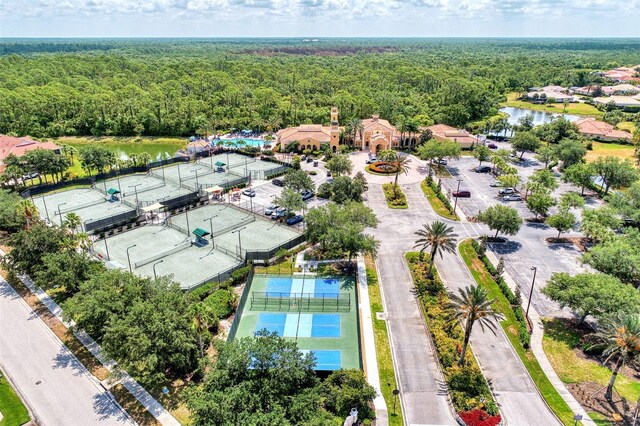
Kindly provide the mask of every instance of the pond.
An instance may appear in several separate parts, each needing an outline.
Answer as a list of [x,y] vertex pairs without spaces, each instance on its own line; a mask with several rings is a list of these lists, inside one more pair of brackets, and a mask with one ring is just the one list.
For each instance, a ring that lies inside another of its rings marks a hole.
[[508,121],[510,125],[517,124],[519,119],[529,114],[533,116],[533,124],[536,126],[551,121],[552,117],[563,116],[570,121],[575,121],[581,118],[580,116],[568,114],[554,114],[542,111],[521,108],[509,107],[500,108],[500,112],[503,112],[509,115]]
[[[131,154],[139,154],[146,152],[150,154],[153,161],[161,159],[164,154],[166,158],[172,158],[177,151],[185,147],[184,143],[169,144],[165,143],[149,143],[145,144],[127,143],[117,144],[119,143],[101,143],[100,145],[105,147],[115,152],[118,157],[122,160],[128,160]],[[67,143],[79,150],[88,144],[81,144]]]

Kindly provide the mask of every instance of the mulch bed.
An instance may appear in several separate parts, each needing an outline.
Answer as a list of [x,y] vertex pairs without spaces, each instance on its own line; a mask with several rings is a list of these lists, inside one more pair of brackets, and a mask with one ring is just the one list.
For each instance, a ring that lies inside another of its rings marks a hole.
[[594,382],[580,382],[566,385],[569,390],[587,412],[595,412],[607,417],[608,420],[617,425],[633,425],[633,418],[636,406],[636,401],[627,401],[623,399],[614,391],[613,402],[609,402],[605,397],[606,387]]
[[560,238],[550,237],[545,239],[546,242],[552,244],[573,244],[578,250],[585,253],[592,244],[586,237],[562,237]]

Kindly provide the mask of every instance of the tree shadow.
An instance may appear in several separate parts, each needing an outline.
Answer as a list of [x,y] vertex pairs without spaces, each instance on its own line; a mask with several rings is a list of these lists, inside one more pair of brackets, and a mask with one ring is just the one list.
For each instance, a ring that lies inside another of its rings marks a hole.
[[129,418],[116,402],[114,397],[109,392],[106,391],[93,395],[93,406],[94,412],[100,416],[100,420],[105,420],[109,419],[122,422],[129,422]]
[[518,251],[522,248],[522,244],[518,242],[514,241],[507,241],[503,243],[498,243],[494,242],[488,243],[491,250],[496,253],[502,255],[508,254],[512,254]]
[[550,229],[548,225],[547,225],[542,222],[525,221],[525,226],[531,228],[535,229],[544,230]]
[[71,352],[64,348],[61,348],[60,352],[54,357],[53,362],[53,369],[73,369],[73,376],[78,376],[84,374],[86,371],[77,359]]

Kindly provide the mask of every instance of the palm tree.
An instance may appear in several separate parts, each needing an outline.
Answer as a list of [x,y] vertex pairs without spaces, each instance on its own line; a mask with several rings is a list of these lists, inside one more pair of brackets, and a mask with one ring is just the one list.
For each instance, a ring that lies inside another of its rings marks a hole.
[[152,155],[147,152],[143,152],[139,154],[138,159],[140,163],[140,165],[147,166],[152,160]]
[[65,215],[65,218],[63,222],[63,226],[68,229],[70,229],[72,234],[75,234],[75,231],[77,227],[81,225],[81,220],[80,216],[73,212],[70,212]]
[[19,208],[24,214],[26,223],[26,227],[29,228],[35,219],[38,215],[38,211],[35,205],[29,200],[22,200],[19,204]]
[[455,251],[455,238],[459,236],[453,232],[453,228],[440,221],[436,221],[431,224],[423,224],[423,228],[415,232],[415,235],[422,237],[415,241],[415,247],[420,247],[420,256],[422,260],[424,251],[431,246],[428,274],[430,277],[435,257],[438,253],[442,257],[443,250],[450,253]]
[[604,361],[605,364],[612,360],[616,360],[608,386],[604,396],[611,402],[614,385],[619,371],[624,365],[636,362],[640,362],[640,314],[620,314],[605,322],[595,336],[599,342],[595,346],[604,348],[603,355],[606,357]]
[[282,118],[278,116],[272,116],[265,121],[266,127],[266,129],[270,132],[275,132],[279,129],[282,124]]
[[398,179],[400,172],[406,175],[411,168],[409,165],[410,159],[406,154],[402,156],[396,156],[396,159],[392,163],[396,170],[394,182],[394,192],[397,188],[398,184]]
[[464,340],[460,358],[458,363],[460,366],[464,365],[466,352],[473,326],[477,320],[483,331],[486,327],[496,335],[496,322],[502,319],[502,315],[493,310],[491,306],[495,299],[489,299],[487,290],[479,286],[475,285],[458,289],[459,295],[451,293],[449,306],[452,310],[448,322],[458,321],[463,323],[464,331]]
[[207,334],[210,328],[214,326],[218,320],[216,316],[208,306],[203,303],[197,303],[190,306],[192,318],[191,328],[196,333],[201,357],[205,357],[204,348],[203,336]]
[[354,145],[357,138],[358,133],[362,134],[364,131],[364,127],[361,119],[357,118],[352,118],[347,124],[347,128],[349,129],[349,133],[352,133],[352,139],[351,137],[352,145]]

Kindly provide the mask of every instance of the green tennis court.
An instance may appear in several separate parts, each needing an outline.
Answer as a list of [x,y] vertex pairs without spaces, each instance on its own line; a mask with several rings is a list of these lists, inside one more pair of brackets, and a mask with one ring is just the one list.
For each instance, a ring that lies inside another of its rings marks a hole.
[[247,285],[244,301],[239,308],[232,331],[229,338],[254,336],[259,332],[265,330],[296,341],[301,351],[312,352],[316,360],[316,370],[328,371],[343,368],[361,368],[357,305],[354,277],[318,277],[314,275],[295,275],[291,276],[254,276],[252,282]]

